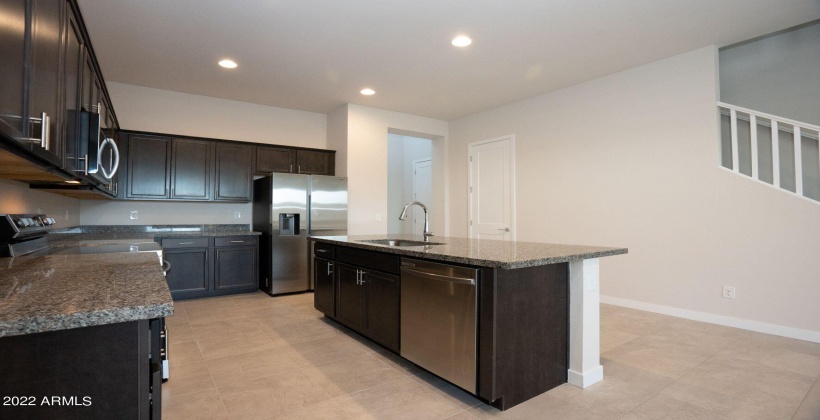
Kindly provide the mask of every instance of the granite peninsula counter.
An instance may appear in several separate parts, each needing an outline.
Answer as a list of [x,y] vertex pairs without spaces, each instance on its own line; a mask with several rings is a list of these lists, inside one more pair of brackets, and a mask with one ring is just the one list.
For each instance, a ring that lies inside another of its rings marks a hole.
[[[565,382],[583,388],[603,380],[603,368],[600,363],[599,258],[628,253],[626,248],[470,239],[433,236],[428,243],[412,243],[408,246],[384,245],[367,241],[380,240],[420,241],[422,237],[410,235],[381,235],[377,236],[320,236],[311,238],[314,258],[315,307],[327,316],[395,352],[401,354],[401,325],[405,316],[416,317],[412,312],[405,314],[401,310],[405,287],[401,257],[473,267],[480,273],[475,281],[477,366],[475,395],[503,411]],[[454,327],[453,334],[468,326]],[[444,299],[436,294],[431,300]],[[414,261],[405,261],[412,268]],[[451,321],[460,315],[452,314]]]
[[173,301],[155,253],[115,253],[101,254],[30,256],[11,258],[0,258],[0,337],[28,334],[163,317],[173,315]]

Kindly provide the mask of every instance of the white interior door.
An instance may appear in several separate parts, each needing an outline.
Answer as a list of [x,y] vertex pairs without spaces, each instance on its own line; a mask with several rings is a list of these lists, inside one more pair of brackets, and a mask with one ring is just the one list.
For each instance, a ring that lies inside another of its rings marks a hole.
[[[422,202],[430,209],[432,205],[432,185],[431,162],[430,158],[423,160],[415,160],[413,163],[413,200]],[[417,206],[413,206],[413,234],[418,235],[423,235],[424,217],[423,211]]]
[[482,239],[515,240],[514,225],[514,136],[506,136],[499,138],[473,143],[468,146],[469,170],[469,192],[470,208],[469,233],[471,238]]

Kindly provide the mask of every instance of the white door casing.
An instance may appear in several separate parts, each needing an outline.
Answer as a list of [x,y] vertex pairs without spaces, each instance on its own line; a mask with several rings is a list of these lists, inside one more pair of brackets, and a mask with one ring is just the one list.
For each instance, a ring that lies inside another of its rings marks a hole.
[[468,177],[469,213],[468,230],[470,238],[480,239],[515,240],[515,190],[514,135],[500,137],[468,144],[468,163],[469,173]]
[[[432,208],[432,167],[430,159],[413,160],[413,200],[423,202],[428,208],[428,210]],[[423,235],[424,217],[423,211],[417,206],[413,206],[413,235]]]

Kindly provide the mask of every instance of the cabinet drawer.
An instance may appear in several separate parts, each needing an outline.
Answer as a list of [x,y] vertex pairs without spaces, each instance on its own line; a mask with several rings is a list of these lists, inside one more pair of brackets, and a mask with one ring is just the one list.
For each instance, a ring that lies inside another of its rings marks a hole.
[[334,259],[335,252],[334,251],[334,246],[329,244],[318,242],[314,242],[314,256],[323,258],[331,260]]
[[380,271],[393,274],[400,274],[400,257],[392,254],[362,250],[353,248],[343,247],[336,247],[335,253],[337,261],[342,262],[361,267]]
[[161,239],[161,245],[163,249],[170,248],[207,248],[208,244],[209,238],[205,237],[195,237],[191,238],[165,238]]
[[215,246],[218,247],[243,246],[258,246],[258,236],[238,236],[236,237],[215,237]]

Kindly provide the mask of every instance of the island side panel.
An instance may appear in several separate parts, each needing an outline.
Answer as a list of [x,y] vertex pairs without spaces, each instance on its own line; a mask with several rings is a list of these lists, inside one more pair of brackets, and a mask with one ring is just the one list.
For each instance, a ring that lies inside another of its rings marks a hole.
[[495,307],[496,291],[496,268],[482,268],[478,284],[478,308],[477,357],[478,363],[477,374],[478,396],[487,401],[493,401],[496,397],[495,387],[496,349],[495,321],[496,317]]
[[568,375],[568,382],[581,388],[585,388],[593,384],[603,380],[603,368],[600,362],[600,314],[599,259],[573,260],[570,265],[570,365]]
[[141,320],[121,323],[6,337],[0,338],[0,353],[9,362],[0,364],[0,394],[7,396],[34,396],[36,404],[32,406],[4,406],[0,412],[1,419],[59,418],[63,419],[114,418],[148,418],[147,406],[141,406],[148,391],[145,381],[140,377],[148,373],[142,360],[147,360],[148,346],[144,332],[148,332],[148,320]]
[[567,382],[568,359],[569,303],[569,263],[562,263],[508,270],[496,269],[495,300],[495,346],[496,350],[495,371],[495,398],[502,398],[492,404],[502,410],[507,409]]

